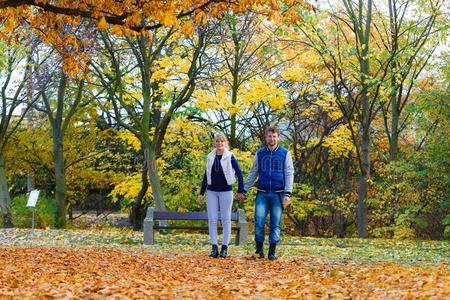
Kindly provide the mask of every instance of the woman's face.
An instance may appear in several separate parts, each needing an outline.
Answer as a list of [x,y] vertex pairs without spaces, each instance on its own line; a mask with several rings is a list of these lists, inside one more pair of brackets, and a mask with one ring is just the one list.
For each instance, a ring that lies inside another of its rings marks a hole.
[[225,149],[227,144],[227,143],[224,139],[220,138],[218,138],[215,140],[215,144],[216,150],[220,150],[221,151]]

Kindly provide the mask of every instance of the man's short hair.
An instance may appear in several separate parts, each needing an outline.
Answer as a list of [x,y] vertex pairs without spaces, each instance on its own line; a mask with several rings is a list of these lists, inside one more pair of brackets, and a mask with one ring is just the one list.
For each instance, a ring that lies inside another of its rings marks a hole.
[[278,136],[280,136],[280,132],[277,126],[270,126],[266,128],[265,130],[265,134],[266,136],[269,132],[276,133],[277,133]]

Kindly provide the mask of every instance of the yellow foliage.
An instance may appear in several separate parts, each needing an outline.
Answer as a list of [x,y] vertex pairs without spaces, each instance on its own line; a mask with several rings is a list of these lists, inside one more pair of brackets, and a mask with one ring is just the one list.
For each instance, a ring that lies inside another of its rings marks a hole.
[[346,125],[341,125],[329,135],[324,138],[323,146],[329,148],[330,154],[334,157],[348,157],[349,153],[355,149],[351,136],[351,132]]
[[207,20],[206,14],[201,10],[196,10],[195,19],[195,23],[201,25],[202,25],[206,24]]
[[99,20],[97,24],[97,27],[102,31],[106,31],[107,27],[107,23],[105,18],[103,15]]
[[[152,68],[152,73],[151,82],[158,82],[158,87],[154,92],[157,94],[163,94],[176,89],[183,86],[187,83],[188,78],[186,74],[190,67],[191,63],[189,59],[189,56],[185,57],[181,57],[181,54],[174,54],[170,56],[165,56],[161,58],[158,62],[156,62]],[[174,49],[174,51],[181,51],[181,47],[180,49]]]
[[[115,180],[117,173],[109,170],[105,160],[101,160],[103,155],[108,155],[110,151],[99,151],[98,146],[100,145],[104,146],[105,140],[110,138],[110,134],[109,130],[98,130],[92,121],[89,126],[74,126],[72,123],[68,128],[64,137],[64,158],[66,170],[65,174],[67,190],[67,195],[68,203],[83,202],[90,189],[108,189],[111,183]],[[35,174],[34,179],[35,184],[39,186],[47,186],[49,182],[53,181],[53,174],[54,164],[53,160],[51,130],[48,126],[37,126],[30,128],[20,128],[12,137],[13,143],[7,147],[5,155],[8,159],[10,168],[9,176],[25,176],[28,174]],[[88,110],[92,110],[89,106]]]
[[6,23],[5,28],[7,32],[12,32],[14,29],[16,25],[15,26],[15,21],[14,16],[9,16],[7,19]]
[[[142,182],[142,178],[140,172],[135,174],[131,175],[120,178],[114,183],[114,187],[110,194],[113,202],[116,202],[120,199],[117,197],[121,196],[129,203],[133,202],[136,198],[141,188]],[[151,199],[152,195],[150,185],[146,194],[145,199]]]
[[183,24],[181,29],[185,37],[189,37],[193,35],[194,33],[194,28],[191,23],[187,22],[183,23]]
[[285,80],[293,81],[298,82],[305,82],[309,81],[311,77],[310,76],[306,70],[297,65],[293,65],[288,67],[283,70],[282,75]]
[[139,151],[141,148],[141,141],[133,134],[130,131],[126,130],[121,130],[117,133],[117,137],[120,139],[124,140],[128,146],[129,151],[130,150],[134,150]]
[[168,15],[166,13],[161,21],[161,23],[165,26],[172,27],[170,26],[178,27],[179,25],[179,21],[177,17],[173,15]]
[[232,110],[232,106],[229,93],[227,86],[220,86],[213,92],[199,89],[194,92],[194,98],[196,99],[195,106],[200,109],[205,110],[205,111],[210,109],[213,110],[223,109],[226,110]]
[[316,138],[313,138],[309,139],[307,144],[306,147],[307,148],[312,148],[316,146],[320,143],[320,139],[315,137]]
[[246,89],[243,93],[242,97],[240,97],[241,101],[246,104],[255,103],[262,101],[266,102],[274,109],[279,109],[288,103],[288,99],[283,90],[277,87],[273,81],[268,81],[261,78],[255,78],[246,83]]
[[117,36],[121,36],[123,35],[123,31],[122,27],[118,25],[113,25],[115,26],[112,26],[111,30],[112,34]]
[[205,110],[225,110],[232,114],[242,114],[246,108],[251,110],[256,103],[262,102],[266,102],[274,109],[280,109],[289,101],[283,90],[278,88],[273,82],[269,82],[260,78],[253,79],[246,83],[242,90],[238,94],[237,101],[234,105],[231,101],[231,91],[227,85],[220,85],[213,91],[199,90],[195,91],[194,98],[196,99],[195,106],[200,109]]

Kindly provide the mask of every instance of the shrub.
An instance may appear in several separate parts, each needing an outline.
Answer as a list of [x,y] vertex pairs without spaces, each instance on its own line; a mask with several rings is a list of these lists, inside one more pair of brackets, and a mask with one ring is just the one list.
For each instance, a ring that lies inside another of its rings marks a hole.
[[[37,228],[41,228],[54,227],[55,224],[56,206],[53,199],[44,195],[41,195],[38,200],[36,205],[35,226]],[[26,195],[21,195],[13,198],[11,202],[12,202],[13,215],[14,219],[14,226],[24,228],[30,228],[32,223],[32,209],[27,207],[26,207],[28,196]]]

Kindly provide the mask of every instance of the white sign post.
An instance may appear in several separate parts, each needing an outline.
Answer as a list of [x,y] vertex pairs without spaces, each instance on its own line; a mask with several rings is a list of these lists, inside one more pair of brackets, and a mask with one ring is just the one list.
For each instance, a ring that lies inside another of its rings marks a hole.
[[28,207],[32,208],[32,234],[34,237],[35,219],[35,214],[36,206],[40,190],[32,190],[30,193],[28,201],[26,207]]

